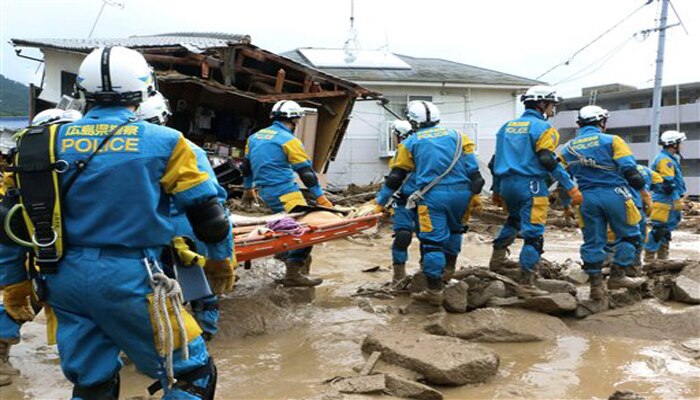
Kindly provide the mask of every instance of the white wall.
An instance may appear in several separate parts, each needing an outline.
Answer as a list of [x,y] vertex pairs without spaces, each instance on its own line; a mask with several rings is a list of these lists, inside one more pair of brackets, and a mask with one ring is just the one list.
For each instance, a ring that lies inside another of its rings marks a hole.
[[85,55],[76,53],[64,52],[48,49],[43,49],[44,55],[45,65],[43,90],[39,96],[40,99],[51,102],[56,103],[61,99],[61,71],[64,71],[76,74]]
[[[408,95],[419,96],[432,96],[434,102],[441,112],[441,122],[448,125],[470,121],[478,124],[477,137],[473,137],[478,147],[478,156],[483,166],[487,163],[493,153],[495,145],[495,135],[501,125],[521,112],[520,104],[515,95],[516,90],[496,88],[492,89],[476,89],[458,88],[373,86],[363,82],[363,85],[383,93],[385,98],[400,98],[405,100]],[[330,164],[327,181],[334,186],[345,186],[351,183],[364,184],[380,181],[388,172],[388,157],[380,157],[380,139],[387,122],[396,119],[373,101],[362,101],[355,104],[349,126],[335,161]]]

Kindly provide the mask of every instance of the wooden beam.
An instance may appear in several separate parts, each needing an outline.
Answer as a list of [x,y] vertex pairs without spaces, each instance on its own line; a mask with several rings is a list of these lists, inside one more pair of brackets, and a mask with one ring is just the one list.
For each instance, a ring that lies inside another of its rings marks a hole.
[[259,100],[263,102],[275,102],[281,100],[300,100],[318,98],[329,97],[333,97],[352,96],[348,91],[344,90],[340,90],[336,91],[328,91],[313,93],[296,93],[273,95],[264,95],[259,97]]
[[279,69],[276,77],[274,89],[276,93],[282,93],[284,86],[286,73],[284,69]]

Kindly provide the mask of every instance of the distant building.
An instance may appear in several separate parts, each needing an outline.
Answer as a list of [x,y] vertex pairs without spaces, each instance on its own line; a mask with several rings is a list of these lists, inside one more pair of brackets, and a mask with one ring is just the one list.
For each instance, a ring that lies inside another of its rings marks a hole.
[[[351,54],[339,49],[300,48],[281,55],[381,93],[389,102],[386,106],[404,119],[407,103],[412,100],[430,100],[439,107],[441,114],[441,125],[460,129],[469,134],[477,143],[480,162],[485,166],[495,149],[495,134],[503,123],[521,113],[522,109],[518,95],[528,88],[542,82],[500,72],[437,58],[420,58],[380,51],[360,50]],[[349,126],[336,158],[330,165],[328,172],[328,182],[339,187],[352,183],[363,184],[380,181],[388,172],[388,162],[394,153],[395,145],[389,131],[389,123],[397,118],[374,101],[358,101],[352,112]]]
[[[562,136],[562,143],[575,136],[577,110],[588,104],[595,104],[609,110],[611,115],[608,124],[609,133],[617,134],[628,142],[639,163],[645,164],[658,153],[660,147],[649,145],[652,96],[652,88],[639,89],[629,86],[614,84],[581,89],[583,96],[564,100],[563,104],[559,106],[557,115],[552,119]],[[688,138],[682,148],[682,166],[689,196],[699,197],[700,193],[700,82],[666,86],[663,89],[660,132],[673,129],[685,132]]]

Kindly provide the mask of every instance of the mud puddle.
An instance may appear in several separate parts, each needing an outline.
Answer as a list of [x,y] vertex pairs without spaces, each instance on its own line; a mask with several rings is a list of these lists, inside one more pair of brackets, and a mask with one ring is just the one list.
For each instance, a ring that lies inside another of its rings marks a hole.
[[[290,324],[270,322],[268,334],[249,337],[218,336],[210,346],[219,370],[218,399],[264,399],[318,397],[329,388],[320,382],[335,376],[353,374],[352,369],[365,363],[359,346],[365,335],[376,329],[393,330],[402,325],[424,323],[424,317],[401,315],[395,311],[406,299],[370,300],[376,312],[363,311],[357,305],[366,300],[352,296],[360,284],[390,280],[389,234],[383,233],[375,242],[360,238],[352,242],[342,240],[318,246],[314,251],[315,272],[323,276],[326,282],[316,290],[316,301],[311,305],[298,305],[288,308],[283,318],[294,320]],[[700,361],[682,350],[677,342],[640,340],[621,337],[605,337],[573,331],[571,335],[550,342],[528,343],[487,344],[501,356],[501,366],[497,376],[486,384],[453,388],[439,388],[447,398],[459,399],[514,398],[606,398],[616,390],[630,390],[649,398],[700,398]],[[0,388],[0,400],[69,398],[71,388],[61,373],[56,349],[45,346],[44,322],[40,319],[23,327],[23,342],[12,349],[12,363],[23,371],[12,386]],[[578,260],[579,235],[574,232],[554,232],[547,235],[544,256],[553,261]],[[489,235],[468,234],[459,264],[486,264],[490,255]],[[143,396],[150,380],[134,371],[133,365],[122,371],[122,397]],[[674,235],[673,258],[700,257],[695,245],[699,236],[683,232]],[[415,242],[411,248],[410,269],[417,268],[417,246]],[[363,274],[362,270],[377,265],[385,267],[378,272]],[[514,247],[513,254],[517,254],[519,247]]]

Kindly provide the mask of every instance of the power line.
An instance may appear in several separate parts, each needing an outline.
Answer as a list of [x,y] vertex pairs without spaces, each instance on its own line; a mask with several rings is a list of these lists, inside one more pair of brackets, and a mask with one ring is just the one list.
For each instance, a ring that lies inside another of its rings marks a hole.
[[[632,36],[623,41],[623,42],[601,57],[597,59],[580,70],[559,81],[554,84],[555,86],[577,80],[583,78],[592,74],[598,71],[628,44],[635,36]],[[597,67],[589,72],[579,76],[582,73],[594,66],[599,63],[601,63]]]
[[564,61],[555,65],[546,71],[535,78],[537,80],[548,74],[554,70],[560,67],[565,65],[569,65],[574,58],[579,54],[592,45],[601,39],[610,32],[619,26],[630,18],[654,0],[647,0],[647,2],[633,11],[594,39],[593,40],[574,52],[573,54]]
[[683,28],[687,36],[689,33],[679,14],[675,8],[674,4],[669,0],[669,4],[670,4],[672,9],[680,24]]

